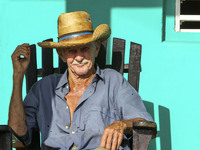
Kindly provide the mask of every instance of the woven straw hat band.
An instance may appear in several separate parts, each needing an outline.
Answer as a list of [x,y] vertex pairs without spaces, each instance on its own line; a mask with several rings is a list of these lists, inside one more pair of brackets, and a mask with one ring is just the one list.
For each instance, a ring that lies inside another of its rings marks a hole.
[[82,33],[78,33],[70,35],[63,36],[63,37],[58,39],[58,42],[62,43],[63,42],[68,42],[72,41],[70,42],[77,40],[91,39],[92,37],[92,33],[94,32],[80,32]]

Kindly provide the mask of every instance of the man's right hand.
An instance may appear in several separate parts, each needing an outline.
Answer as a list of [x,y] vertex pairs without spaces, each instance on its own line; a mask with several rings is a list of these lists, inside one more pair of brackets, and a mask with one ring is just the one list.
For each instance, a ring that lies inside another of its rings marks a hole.
[[30,49],[29,44],[25,43],[24,44],[17,46],[17,47],[13,53],[11,57],[12,59],[14,74],[15,75],[23,77],[30,62],[30,56],[31,52]]

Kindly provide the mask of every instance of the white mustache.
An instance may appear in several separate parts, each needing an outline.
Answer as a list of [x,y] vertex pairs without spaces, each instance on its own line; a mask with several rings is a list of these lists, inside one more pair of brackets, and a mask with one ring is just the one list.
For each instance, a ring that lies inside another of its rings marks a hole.
[[88,60],[86,59],[84,59],[80,62],[79,62],[75,60],[73,61],[72,65],[76,65],[89,63],[88,62]]

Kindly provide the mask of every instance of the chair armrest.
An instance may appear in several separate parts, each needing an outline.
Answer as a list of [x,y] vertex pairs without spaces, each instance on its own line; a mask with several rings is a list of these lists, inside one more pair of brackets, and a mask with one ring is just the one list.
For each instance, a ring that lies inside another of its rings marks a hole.
[[155,122],[153,122],[145,120],[135,120],[137,121],[133,121],[133,129],[149,130],[153,131],[152,132],[152,139],[155,138],[156,138],[157,130],[157,126]]
[[0,145],[4,148],[2,149],[10,150],[13,148],[11,147],[18,148],[25,148],[25,144],[22,139],[23,138],[21,138],[7,125],[0,125]]
[[137,121],[133,121],[133,134],[132,149],[135,150],[147,150],[151,139],[156,137],[157,129],[156,123],[154,122],[152,122],[144,120],[135,120]]

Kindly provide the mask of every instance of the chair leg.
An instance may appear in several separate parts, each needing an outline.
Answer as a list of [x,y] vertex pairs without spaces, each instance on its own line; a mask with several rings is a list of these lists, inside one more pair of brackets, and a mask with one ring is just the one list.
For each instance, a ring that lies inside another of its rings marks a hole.
[[0,150],[12,150],[12,135],[10,131],[8,126],[4,125],[1,125],[0,128]]
[[154,131],[150,130],[134,129],[133,132],[133,139],[132,146],[132,150],[148,150],[148,148],[150,141],[152,137],[153,132]]

